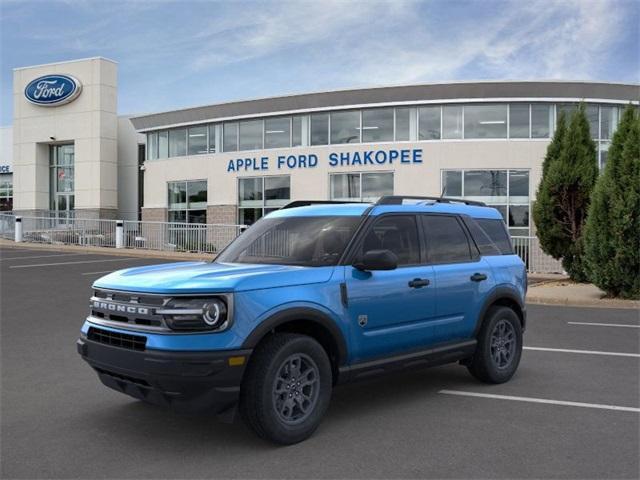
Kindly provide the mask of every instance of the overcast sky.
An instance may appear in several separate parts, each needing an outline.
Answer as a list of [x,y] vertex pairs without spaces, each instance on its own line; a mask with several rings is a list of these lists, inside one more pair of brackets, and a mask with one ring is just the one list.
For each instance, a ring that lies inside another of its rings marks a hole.
[[288,2],[282,1],[196,1],[0,0],[2,125],[12,124],[12,68],[96,56],[111,58],[119,63],[119,113],[144,113],[233,100],[314,91],[378,85],[423,83],[481,79],[578,79],[623,82],[640,82],[640,0],[617,0],[411,1],[349,1],[323,0]]

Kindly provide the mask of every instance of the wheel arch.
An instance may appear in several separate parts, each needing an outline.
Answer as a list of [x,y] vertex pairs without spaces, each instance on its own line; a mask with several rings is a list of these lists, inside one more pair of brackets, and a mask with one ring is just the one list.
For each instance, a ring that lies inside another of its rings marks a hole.
[[512,309],[519,317],[523,333],[526,326],[526,307],[520,296],[518,294],[513,288],[505,286],[499,286],[491,292],[480,310],[473,337],[477,336],[484,321],[487,313],[490,308],[494,306],[504,306]]
[[338,378],[339,367],[346,363],[348,356],[347,344],[342,331],[330,317],[324,313],[315,309],[307,307],[294,307],[276,313],[261,322],[248,336],[243,343],[242,348],[253,349],[261,342],[270,335],[280,332],[298,333],[308,335],[316,340],[326,351],[331,363],[334,381]]

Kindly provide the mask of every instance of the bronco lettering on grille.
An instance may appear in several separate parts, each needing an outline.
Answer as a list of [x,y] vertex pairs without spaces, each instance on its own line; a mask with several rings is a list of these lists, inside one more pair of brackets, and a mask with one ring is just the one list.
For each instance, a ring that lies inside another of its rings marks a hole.
[[92,301],[92,307],[96,309],[105,310],[116,312],[127,313],[132,314],[147,315],[150,313],[149,308],[145,307],[139,307],[120,304],[108,302],[100,301]]

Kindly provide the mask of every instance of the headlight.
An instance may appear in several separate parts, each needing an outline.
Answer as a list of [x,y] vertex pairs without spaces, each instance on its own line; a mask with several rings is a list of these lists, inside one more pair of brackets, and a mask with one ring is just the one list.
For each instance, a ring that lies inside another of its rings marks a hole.
[[174,330],[214,330],[218,331],[223,330],[229,325],[229,319],[227,303],[224,298],[216,297],[211,298],[189,299],[173,298],[162,308],[155,312],[163,315],[164,319],[169,327]]

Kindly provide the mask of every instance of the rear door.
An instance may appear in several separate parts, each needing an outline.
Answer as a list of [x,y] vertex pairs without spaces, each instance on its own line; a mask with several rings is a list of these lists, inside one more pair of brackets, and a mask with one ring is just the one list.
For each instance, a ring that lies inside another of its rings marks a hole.
[[345,281],[348,298],[347,310],[352,337],[353,360],[357,361],[388,355],[431,344],[432,338],[430,322],[435,314],[435,297],[433,267],[426,265],[424,250],[421,243],[419,226],[415,214],[395,214],[381,216],[373,220],[359,241],[353,258],[357,259],[368,250],[388,249],[398,256],[398,269],[387,271],[363,272],[350,265],[345,266]]
[[437,328],[434,333],[436,340],[440,342],[467,339],[473,334],[483,301],[494,283],[489,265],[480,255],[461,219],[455,215],[445,215],[425,214],[420,216],[422,228],[425,236],[428,262],[434,267],[437,294],[436,307]]

